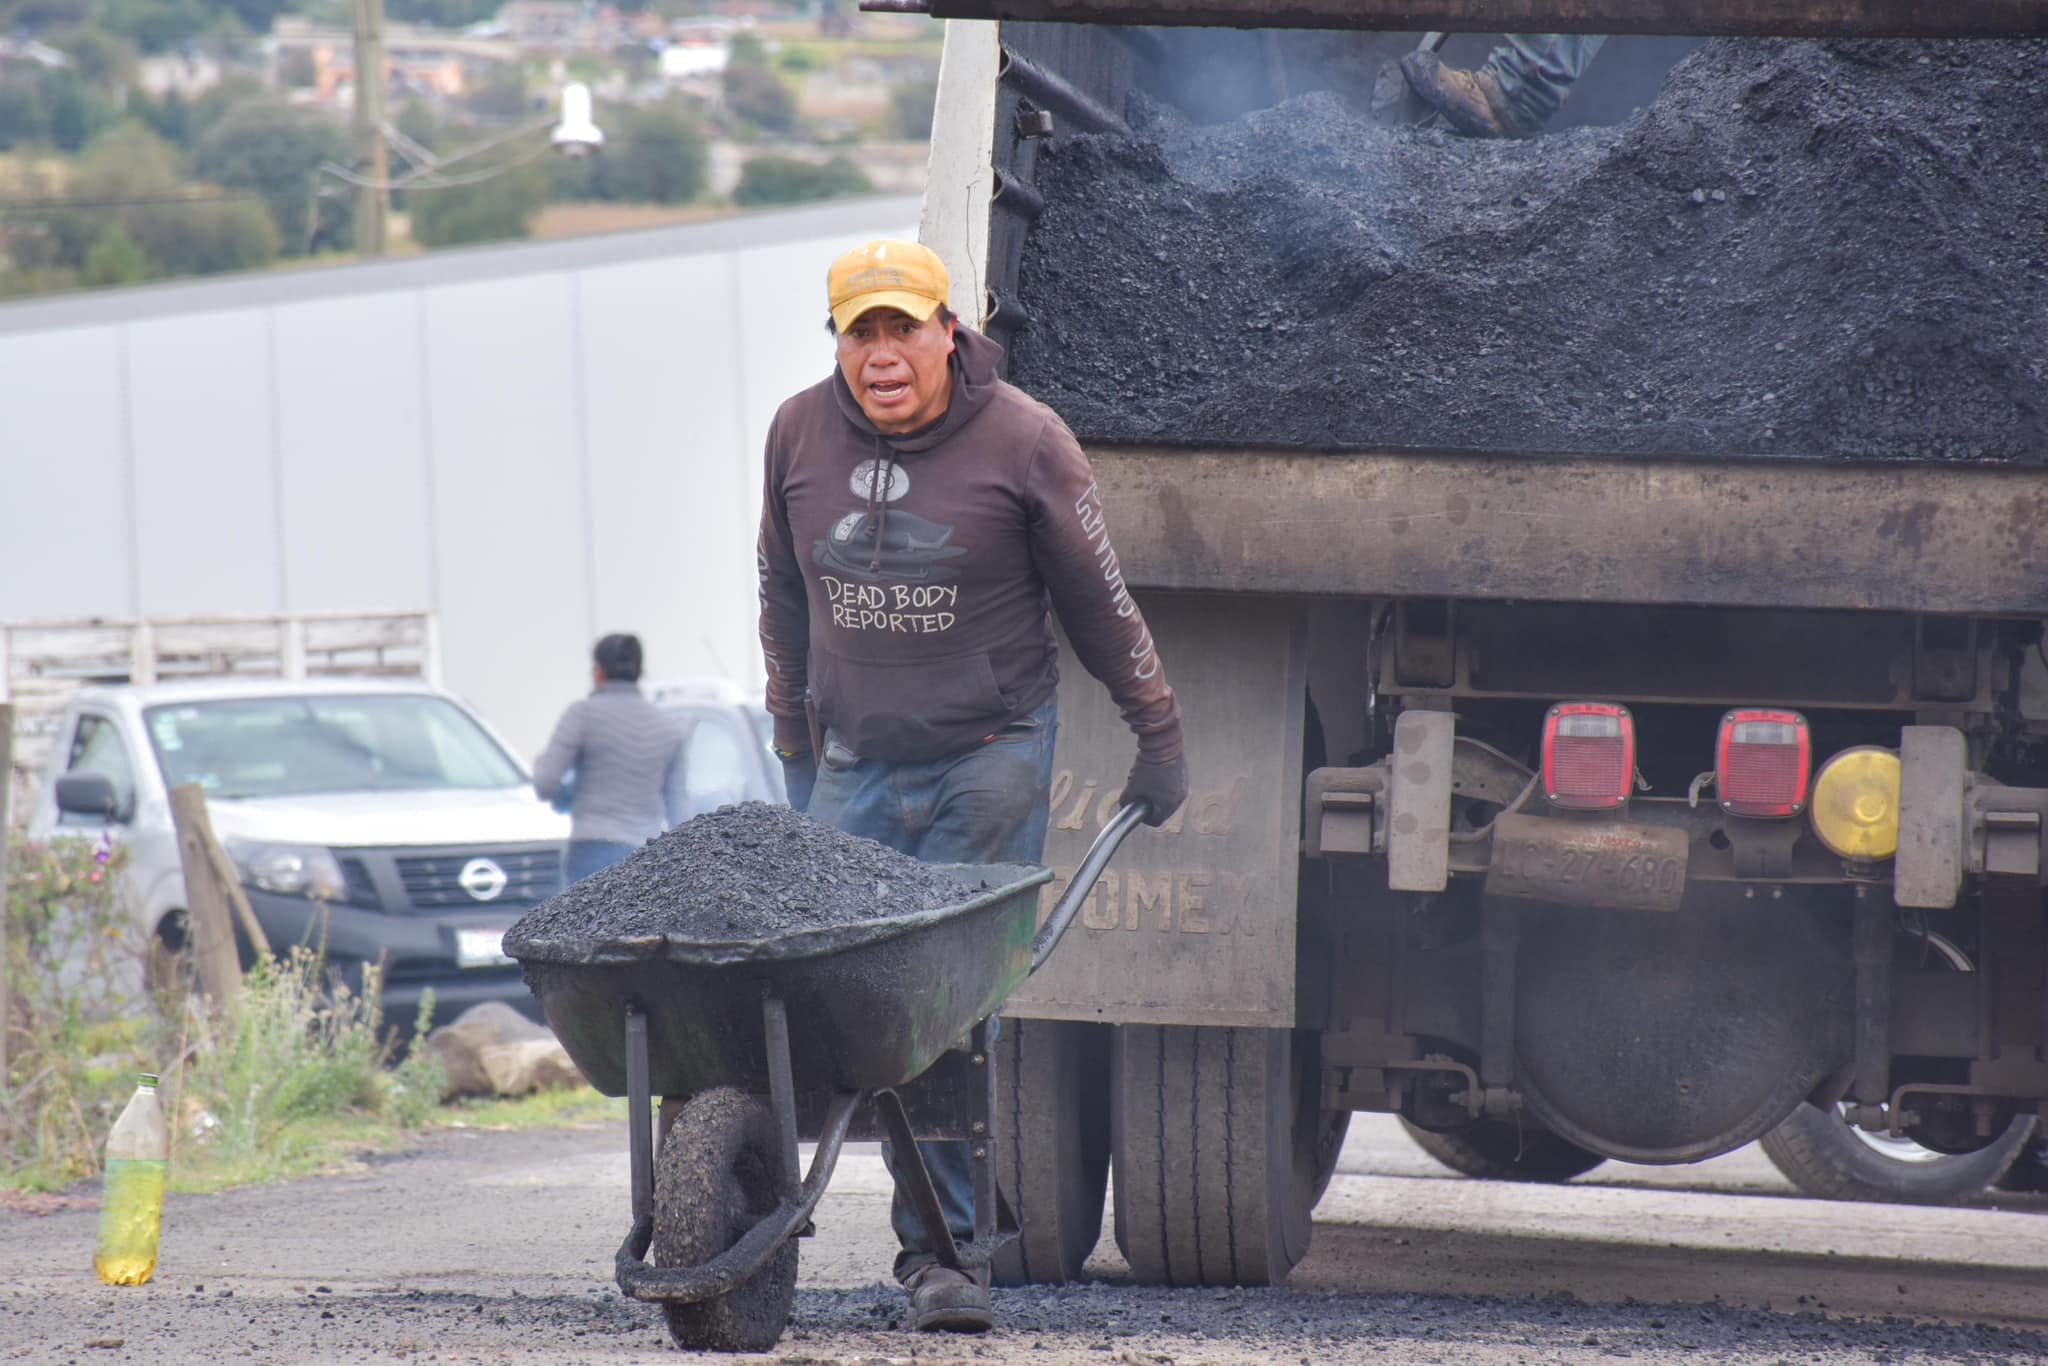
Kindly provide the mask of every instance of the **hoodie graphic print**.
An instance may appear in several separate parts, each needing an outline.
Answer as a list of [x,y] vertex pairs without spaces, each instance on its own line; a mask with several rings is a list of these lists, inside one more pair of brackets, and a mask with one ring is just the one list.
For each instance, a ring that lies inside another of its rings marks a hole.
[[1049,613],[1056,612],[1085,668],[1108,687],[1148,758],[1169,761],[1181,752],[1180,714],[1139,609],[1124,584],[1086,456],[1056,415],[995,375],[1000,348],[963,326],[956,331],[952,394],[946,414],[929,428],[892,438],[874,430],[838,373],[784,402],[769,433],[759,554],[762,646],[769,666],[768,707],[786,744],[805,731],[807,700],[821,724],[861,757],[916,763],[962,752],[1040,706],[1058,685],[1057,650]]

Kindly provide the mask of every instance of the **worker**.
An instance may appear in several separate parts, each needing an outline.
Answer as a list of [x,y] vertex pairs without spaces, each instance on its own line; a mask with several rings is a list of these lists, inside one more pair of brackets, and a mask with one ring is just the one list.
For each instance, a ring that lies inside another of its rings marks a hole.
[[[1056,724],[1057,657],[1051,615],[1057,614],[1082,665],[1108,688],[1138,743],[1121,801],[1146,803],[1152,825],[1163,824],[1187,798],[1180,710],[1140,610],[1125,587],[1088,460],[1060,418],[997,376],[1001,348],[958,321],[946,305],[950,274],[934,252],[909,241],[878,240],[844,254],[828,270],[829,330],[837,341],[834,373],[783,403],[769,431],[758,560],[768,705],[792,803],[823,822],[930,862],[1039,864],[1043,855]],[[968,1275],[939,1266],[900,1185],[891,1218],[902,1249],[896,1264],[917,1330],[985,1331],[992,1323],[986,1269]],[[920,1143],[953,1236],[968,1239],[974,1227],[973,1160],[966,1142]]]
[[1539,34],[1506,34],[1506,43],[1494,49],[1486,62],[1474,72],[1445,65],[1433,51],[1419,50],[1402,57],[1400,67],[1410,87],[1457,131],[1471,137],[1516,138],[1535,136],[1560,110],[1571,90],[1607,39],[1601,35]]
[[643,697],[638,684],[643,665],[643,646],[634,634],[614,633],[601,638],[593,648],[593,692],[566,708],[534,769],[534,789],[542,800],[552,802],[567,793],[573,822],[565,860],[565,880],[574,883],[622,860],[682,817],[686,730],[681,721]]

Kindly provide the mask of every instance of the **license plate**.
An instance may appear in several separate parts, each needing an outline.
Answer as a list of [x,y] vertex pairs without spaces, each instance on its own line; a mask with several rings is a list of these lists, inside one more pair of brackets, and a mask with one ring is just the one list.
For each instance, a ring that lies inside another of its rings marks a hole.
[[464,928],[456,930],[456,956],[459,967],[470,968],[503,966],[514,961],[503,953],[504,928]]
[[1487,892],[1499,895],[1596,908],[1677,911],[1684,894],[1689,856],[1689,838],[1683,830],[1664,827],[1510,814],[1499,817],[1494,826]]

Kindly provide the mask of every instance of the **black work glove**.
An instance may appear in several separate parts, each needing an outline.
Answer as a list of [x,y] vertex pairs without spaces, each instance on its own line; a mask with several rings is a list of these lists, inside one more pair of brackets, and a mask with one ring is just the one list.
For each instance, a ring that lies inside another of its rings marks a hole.
[[1142,802],[1151,808],[1144,823],[1154,827],[1163,826],[1186,801],[1189,791],[1188,771],[1184,754],[1167,761],[1150,761],[1141,753],[1131,771],[1119,800],[1119,806]]
[[804,750],[792,756],[777,752],[782,765],[788,804],[799,813],[808,810],[819,770],[814,751]]

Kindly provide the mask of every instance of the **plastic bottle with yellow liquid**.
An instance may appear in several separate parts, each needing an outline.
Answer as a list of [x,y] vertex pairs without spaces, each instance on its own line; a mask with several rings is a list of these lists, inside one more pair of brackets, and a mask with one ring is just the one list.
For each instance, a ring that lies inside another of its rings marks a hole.
[[158,1076],[143,1073],[136,1091],[117,1120],[108,1138],[95,1270],[103,1282],[115,1285],[141,1285],[150,1279],[156,1267],[164,1192],[168,1169],[168,1133],[157,1091]]

